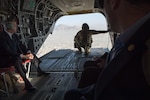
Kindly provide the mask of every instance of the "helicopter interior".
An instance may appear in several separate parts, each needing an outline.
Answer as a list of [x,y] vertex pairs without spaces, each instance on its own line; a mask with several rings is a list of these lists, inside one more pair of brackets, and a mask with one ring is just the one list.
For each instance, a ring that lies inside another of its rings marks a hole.
[[[16,34],[18,34],[23,44],[29,48],[36,54],[42,46],[49,34],[53,34],[54,28],[57,20],[61,17],[67,15],[72,15],[92,13],[102,13],[102,11],[99,7],[98,2],[98,0],[44,0],[0,0],[0,23],[3,23],[9,15],[15,14],[18,18],[19,23],[18,28],[18,30]],[[42,69],[51,75],[46,76],[38,77],[37,78],[35,69],[31,66],[31,70],[30,74],[29,79],[33,84],[35,84],[38,89],[37,93],[32,93],[24,92],[21,83],[18,85],[20,92],[15,94],[10,92],[8,96],[2,93],[2,96],[0,96],[0,99],[5,100],[59,100],[63,100],[64,93],[68,90],[77,87],[80,79],[81,74],[83,70],[83,66],[84,62],[88,60],[92,60],[94,56],[98,56],[96,57],[102,56],[105,52],[109,52],[109,48],[92,48],[90,53],[88,56],[84,56],[80,54],[76,53],[76,51],[69,49],[65,49],[53,50],[47,53],[41,57],[40,58],[42,61],[41,66],[44,68]],[[109,31],[109,35],[111,40],[111,44],[113,45],[116,37],[117,37],[115,33]]]

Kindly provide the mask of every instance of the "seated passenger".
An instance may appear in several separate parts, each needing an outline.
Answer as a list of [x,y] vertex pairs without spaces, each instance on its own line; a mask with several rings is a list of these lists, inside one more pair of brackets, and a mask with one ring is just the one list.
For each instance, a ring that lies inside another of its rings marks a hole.
[[64,97],[64,100],[150,100],[150,62],[149,64],[150,58],[150,4],[150,0],[98,0],[100,6],[106,17],[112,31],[116,32],[121,34],[120,35],[119,37],[116,41],[113,47],[109,53],[106,62],[105,66],[103,70],[99,76],[97,81],[96,84],[82,89],[76,89],[68,91],[66,93]]
[[5,24],[5,28],[3,32],[0,33],[0,68],[11,67],[9,66],[14,66],[16,70],[20,75],[23,79],[25,83],[25,90],[29,91],[33,91],[37,89],[30,83],[31,82],[27,79],[26,74],[26,69],[23,67],[22,62],[24,60],[30,59],[32,63],[36,68],[39,75],[47,74],[41,70],[39,66],[40,61],[41,62],[36,56],[37,55],[32,54],[31,51],[30,51],[22,44],[21,43],[17,37],[17,35],[15,34],[17,31],[17,21],[16,17],[13,16],[8,18]]

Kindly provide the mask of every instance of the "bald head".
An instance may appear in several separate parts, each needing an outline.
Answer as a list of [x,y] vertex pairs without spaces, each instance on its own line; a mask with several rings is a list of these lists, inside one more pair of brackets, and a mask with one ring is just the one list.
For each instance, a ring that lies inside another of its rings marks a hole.
[[141,18],[149,13],[150,13],[150,0],[103,0],[99,3],[102,3],[102,1],[103,1],[103,6],[102,7],[104,8],[102,8],[109,24],[112,31],[119,33],[123,33],[131,26],[137,21]]

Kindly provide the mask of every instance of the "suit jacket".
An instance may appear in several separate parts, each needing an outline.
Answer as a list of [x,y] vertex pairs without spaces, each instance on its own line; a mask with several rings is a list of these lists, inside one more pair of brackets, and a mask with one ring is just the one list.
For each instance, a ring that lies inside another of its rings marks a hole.
[[20,43],[19,39],[15,33],[14,38],[15,44],[15,48],[14,50],[14,45],[12,40],[8,34],[4,31],[1,33],[0,34],[0,65],[1,67],[7,65],[8,62],[9,64],[9,60],[10,60],[14,57],[19,57],[21,53],[22,54],[25,53],[27,50],[25,46],[21,44],[21,41]]
[[143,26],[141,26],[131,38],[131,39],[127,41],[125,45],[114,58],[107,66],[103,71],[99,77],[96,85],[95,90],[94,100],[150,100],[150,87],[148,84],[148,83],[145,78],[142,65],[142,59],[143,51],[144,53],[147,48],[146,46],[146,42],[149,38],[150,40],[150,28],[149,30],[150,23],[150,19],[144,23]]

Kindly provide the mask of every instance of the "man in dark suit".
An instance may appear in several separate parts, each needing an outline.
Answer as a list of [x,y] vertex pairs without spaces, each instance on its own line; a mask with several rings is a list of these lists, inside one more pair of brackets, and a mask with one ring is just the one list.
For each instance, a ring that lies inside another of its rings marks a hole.
[[16,17],[13,16],[13,17],[8,18],[5,24],[5,28],[3,32],[0,33],[0,67],[2,68],[7,67],[14,66],[16,70],[21,76],[23,79],[25,83],[25,90],[29,91],[33,91],[37,89],[30,83],[31,82],[27,79],[26,74],[26,69],[23,67],[22,62],[24,60],[29,60],[27,59],[31,60],[32,63],[36,68],[39,75],[45,74],[45,72],[44,72],[40,69],[39,64],[41,61],[35,56],[37,55],[32,54],[31,51],[30,51],[22,44],[21,43],[19,40],[19,39],[15,33],[17,32],[17,28],[18,26]]
[[104,70],[101,73],[96,84],[96,85],[91,86],[83,89],[77,89],[68,91],[65,95],[64,100],[150,100],[150,62],[149,64],[150,56],[150,0],[99,0],[99,2],[101,9],[103,9],[105,15],[112,31],[119,33],[120,33],[120,36],[116,41],[112,49],[108,55]]

